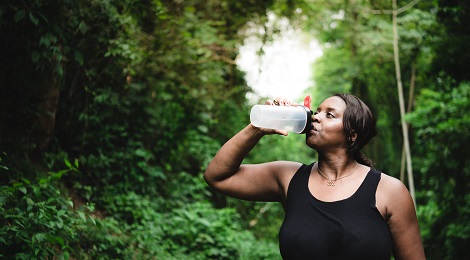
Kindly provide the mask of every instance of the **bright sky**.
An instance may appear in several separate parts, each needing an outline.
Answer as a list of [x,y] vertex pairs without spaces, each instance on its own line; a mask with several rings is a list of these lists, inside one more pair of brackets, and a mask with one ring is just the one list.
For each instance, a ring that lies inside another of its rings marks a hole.
[[[262,44],[257,36],[247,37],[244,46],[240,47],[240,55],[237,61],[239,68],[246,72],[246,80],[248,85],[253,88],[256,93],[247,98],[257,101],[259,96],[273,98],[281,96],[300,103],[303,99],[302,92],[307,88],[313,86],[312,77],[312,64],[315,59],[322,55],[322,51],[317,41],[307,39],[301,31],[293,29],[289,24],[287,20],[276,20],[277,26],[281,26],[281,33],[271,44],[264,46],[264,55],[260,57],[257,54]],[[263,33],[262,29],[252,28],[251,34]]]

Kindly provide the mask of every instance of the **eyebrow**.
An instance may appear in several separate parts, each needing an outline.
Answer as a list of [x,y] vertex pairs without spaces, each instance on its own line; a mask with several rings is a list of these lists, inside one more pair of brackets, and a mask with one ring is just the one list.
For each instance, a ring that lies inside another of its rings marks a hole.
[[[329,107],[327,107],[326,110],[328,112],[332,112],[339,113],[339,111],[337,109]],[[320,107],[319,107],[315,110],[318,111],[320,110]]]

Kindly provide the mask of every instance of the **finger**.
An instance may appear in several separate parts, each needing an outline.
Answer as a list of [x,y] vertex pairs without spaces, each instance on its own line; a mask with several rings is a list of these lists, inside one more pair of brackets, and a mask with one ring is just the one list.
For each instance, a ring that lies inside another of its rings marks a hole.
[[274,104],[277,105],[281,105],[282,97],[278,97],[280,96],[276,97],[273,101]]
[[263,128],[262,127],[258,128],[258,129],[265,134],[270,135],[274,134],[279,135],[287,136],[290,133],[288,132],[283,130],[279,130],[268,128]]
[[286,131],[276,130],[276,133],[284,136],[288,136],[288,131]]
[[274,103],[277,105],[284,106],[289,106],[291,102],[289,101],[291,100],[281,97],[277,97],[274,99]]

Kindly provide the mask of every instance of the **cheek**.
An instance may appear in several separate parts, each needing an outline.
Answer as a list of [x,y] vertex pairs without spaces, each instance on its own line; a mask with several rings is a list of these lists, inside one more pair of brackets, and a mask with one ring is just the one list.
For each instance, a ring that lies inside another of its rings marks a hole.
[[336,139],[338,139],[342,141],[346,140],[347,137],[346,136],[344,133],[343,125],[341,124],[337,124],[339,125],[335,125],[328,129],[328,134]]
[[343,125],[342,123],[337,123],[332,125],[326,129],[328,133],[330,133],[336,135],[340,135],[344,136],[344,132]]

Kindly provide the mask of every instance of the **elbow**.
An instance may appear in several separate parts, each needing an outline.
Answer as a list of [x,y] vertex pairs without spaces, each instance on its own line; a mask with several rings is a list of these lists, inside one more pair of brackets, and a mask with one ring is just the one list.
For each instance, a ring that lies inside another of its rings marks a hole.
[[222,192],[222,190],[220,186],[221,182],[217,180],[217,179],[213,173],[213,172],[206,170],[203,175],[203,177],[205,181],[212,190],[218,192]]
[[206,183],[210,186],[211,186],[211,183],[210,174],[208,174],[207,168],[206,170],[203,174],[203,177]]
[[220,191],[224,189],[222,188],[225,184],[227,180],[227,178],[223,171],[220,170],[220,168],[214,167],[209,166],[205,171],[203,175],[203,177],[205,181],[209,186],[215,190],[220,192]]
[[205,171],[203,175],[203,177],[205,181],[209,186],[213,187],[217,184],[216,183],[213,172],[209,166]]

